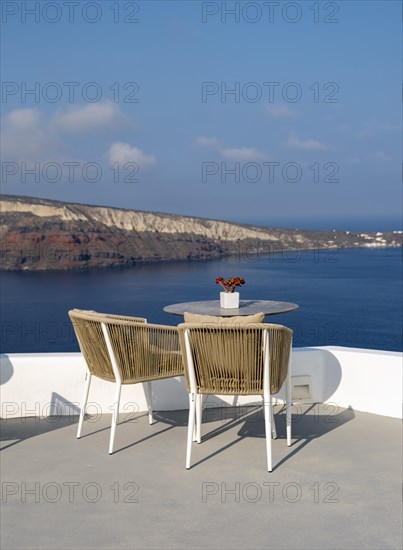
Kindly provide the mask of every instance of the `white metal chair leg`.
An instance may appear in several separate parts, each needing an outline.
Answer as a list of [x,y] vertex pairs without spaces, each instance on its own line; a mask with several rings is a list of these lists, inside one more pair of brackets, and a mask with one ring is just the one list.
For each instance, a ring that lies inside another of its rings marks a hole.
[[269,393],[268,397],[267,394],[264,399],[264,408],[265,430],[266,441],[267,463],[267,468],[270,473],[272,470],[272,430],[271,419],[272,415],[271,411],[272,405],[271,395]]
[[144,390],[148,409],[149,420],[149,424],[153,424],[153,413],[152,392],[152,385],[151,380],[147,382],[143,383]]
[[201,426],[202,422],[203,400],[203,395],[198,394],[198,399],[196,405],[196,439],[197,443],[201,443]]
[[287,446],[291,446],[291,435],[292,415],[292,410],[291,387],[291,383],[290,376],[288,373],[286,380],[286,430],[287,442]]
[[193,436],[194,427],[195,423],[196,401],[196,394],[191,393],[189,396],[189,413],[188,430],[187,441],[186,464],[186,469],[190,469],[191,457],[191,452]]
[[[197,418],[196,416],[196,420],[194,423],[192,437],[192,441],[195,442],[197,441]],[[199,399],[201,395],[197,394],[195,395],[196,405],[196,411],[197,411]]]
[[86,407],[88,399],[89,392],[91,381],[92,376],[90,372],[87,372],[86,377],[85,385],[80,412],[79,419],[77,434],[77,438],[81,437],[82,428],[85,415]]
[[116,381],[115,402],[113,408],[111,430],[110,442],[109,447],[109,454],[113,454],[113,448],[115,436],[116,428],[118,420],[119,413],[119,409],[121,390],[122,385],[120,381]]
[[272,426],[271,427],[272,431],[272,435],[273,439],[277,439],[277,434],[275,420],[273,407],[273,403],[272,403],[270,408],[271,422]]
[[[273,439],[277,439],[277,434],[275,420],[274,416],[273,403],[273,398],[272,400],[272,404],[270,409],[271,421],[271,435]],[[264,403],[264,396],[263,398],[263,405]]]
[[201,434],[202,416],[205,404],[207,401],[207,396],[202,394],[196,394],[196,420],[193,432],[193,441],[201,443]]

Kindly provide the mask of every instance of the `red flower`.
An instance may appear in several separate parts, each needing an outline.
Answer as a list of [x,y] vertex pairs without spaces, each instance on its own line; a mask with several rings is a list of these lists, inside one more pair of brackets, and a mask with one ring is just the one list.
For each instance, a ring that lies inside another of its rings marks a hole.
[[216,283],[221,285],[225,292],[228,292],[228,288],[232,294],[235,290],[235,288],[245,284],[245,279],[240,277],[232,278],[229,279],[225,281],[223,277],[220,277],[216,279]]

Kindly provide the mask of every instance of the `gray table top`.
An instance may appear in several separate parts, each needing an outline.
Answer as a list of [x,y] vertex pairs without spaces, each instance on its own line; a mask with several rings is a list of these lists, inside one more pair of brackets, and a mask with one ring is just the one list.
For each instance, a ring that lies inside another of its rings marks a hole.
[[220,308],[220,300],[213,300],[211,301],[187,302],[169,305],[163,308],[165,312],[177,315],[181,315],[185,312],[227,317],[242,315],[249,315],[262,312],[268,315],[278,314],[288,312],[296,309],[300,306],[294,303],[265,300],[240,300],[239,308],[229,309]]

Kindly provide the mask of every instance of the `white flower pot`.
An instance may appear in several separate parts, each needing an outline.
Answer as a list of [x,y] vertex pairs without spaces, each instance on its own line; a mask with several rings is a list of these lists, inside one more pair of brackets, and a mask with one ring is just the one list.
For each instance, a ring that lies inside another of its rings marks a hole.
[[239,292],[229,293],[224,292],[220,292],[220,304],[221,308],[230,309],[235,309],[239,308],[239,296],[240,296]]

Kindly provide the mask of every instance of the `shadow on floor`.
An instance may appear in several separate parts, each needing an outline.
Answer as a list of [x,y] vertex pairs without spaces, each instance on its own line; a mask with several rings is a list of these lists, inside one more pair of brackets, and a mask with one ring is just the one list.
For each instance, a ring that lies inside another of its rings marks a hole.
[[[222,401],[220,406],[208,406],[203,410],[202,431],[202,443],[238,426],[239,426],[238,437],[232,442],[218,449],[193,465],[195,466],[226,450],[247,437],[254,437],[265,438],[265,429],[262,405],[258,404],[250,406],[229,406]],[[346,409],[341,409],[334,404],[311,404],[305,405],[295,404],[293,408],[292,423],[292,443],[289,453],[277,464],[276,468],[293,456],[312,441],[330,432],[355,418],[355,414],[352,408]],[[274,408],[274,415],[277,433],[277,439],[286,439],[286,420],[285,407],[277,404]],[[155,414],[163,422],[174,423],[178,425],[187,425],[187,411],[175,411]],[[217,424],[217,422],[221,424],[208,431],[209,424]],[[220,447],[219,438],[216,445]]]
[[[194,466],[210,459],[248,437],[265,438],[263,407],[259,403],[246,406],[230,406],[216,397],[213,402],[208,403],[203,412],[202,433],[202,443],[213,438],[217,438],[217,450],[197,462]],[[275,466],[278,467],[315,439],[332,431],[355,417],[353,409],[339,409],[333,404],[311,404],[302,406],[297,404],[293,406],[292,429],[292,445],[288,454]],[[77,410],[70,415],[55,415],[42,418],[37,417],[10,419],[2,423],[2,451],[24,440],[56,430],[68,427],[78,422]],[[135,423],[147,421],[148,413],[121,413],[118,427],[129,423],[134,425],[132,442],[115,450],[114,454],[121,452],[145,442],[176,427],[186,427],[188,420],[188,410],[154,411],[154,425],[149,426],[150,432],[144,437],[136,439]],[[94,423],[101,419],[87,416],[84,425],[82,438],[88,438],[100,432],[109,432],[111,415],[102,415],[103,425],[94,430]],[[285,439],[285,407],[277,404],[273,407],[278,439]],[[230,443],[220,447],[219,434],[238,427],[237,436]],[[62,403],[64,399],[60,396],[55,397],[54,402]]]
[[[41,410],[38,402],[36,409],[31,411],[24,411],[20,406],[22,417],[1,418],[0,422],[1,430],[0,439],[2,451],[23,441],[29,438],[44,434],[55,430],[67,427],[78,420],[79,408],[68,400],[56,392],[52,392],[51,398],[48,404]],[[5,404],[2,405],[14,406],[14,403]],[[36,416],[29,416],[32,412]],[[67,410],[68,414],[65,414]]]

